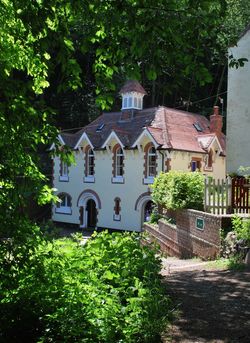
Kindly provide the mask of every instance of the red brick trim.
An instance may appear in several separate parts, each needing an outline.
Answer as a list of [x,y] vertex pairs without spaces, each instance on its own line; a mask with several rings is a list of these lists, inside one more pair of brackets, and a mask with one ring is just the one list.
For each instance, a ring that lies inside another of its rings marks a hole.
[[[88,177],[86,176],[88,176],[88,171],[89,155],[89,150],[90,150],[94,151],[93,150],[90,145],[87,145],[84,150],[84,155],[85,153],[84,160],[84,176]],[[94,160],[94,171],[95,169],[95,158]]]
[[84,215],[83,210],[84,212],[83,206],[80,206],[79,209],[79,222],[81,227],[83,224],[83,213]]
[[92,194],[96,199],[98,203],[98,208],[101,209],[101,202],[99,197],[97,193],[94,191],[90,189],[87,189],[83,191],[79,196],[77,202],[77,207],[79,207],[79,203],[80,199],[83,194],[88,193]]
[[[143,177],[146,178],[148,177],[147,173],[148,159],[148,153],[150,148],[155,146],[150,142],[146,144],[144,148],[144,156],[143,173]],[[157,160],[158,156],[157,158],[157,151],[156,154],[156,162],[155,169],[157,170],[158,165]]]
[[[112,176],[115,177],[116,175],[116,154],[117,150],[121,148],[120,144],[118,143],[113,147],[112,152]],[[123,172],[122,176],[124,177],[125,170],[124,167],[124,161],[125,157],[123,153],[123,162],[122,169],[123,167]]]
[[[118,197],[117,196],[114,200],[115,203],[114,208],[114,213],[117,215],[119,215],[121,210],[121,199]],[[118,201],[119,203],[118,209],[117,207],[116,204],[117,206],[116,202]]]
[[191,161],[189,164],[188,168],[191,169],[191,166],[192,162],[197,162],[197,168],[200,172],[202,165],[202,158],[198,157],[193,157],[192,156]]

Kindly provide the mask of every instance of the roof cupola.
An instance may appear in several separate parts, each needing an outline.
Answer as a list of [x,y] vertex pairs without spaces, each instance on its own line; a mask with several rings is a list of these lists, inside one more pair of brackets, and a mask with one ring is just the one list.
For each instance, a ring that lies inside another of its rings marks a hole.
[[122,97],[122,106],[121,110],[128,110],[132,109],[141,110],[143,107],[143,96],[147,94],[146,92],[139,82],[135,80],[127,80],[125,84],[121,89],[119,93]]

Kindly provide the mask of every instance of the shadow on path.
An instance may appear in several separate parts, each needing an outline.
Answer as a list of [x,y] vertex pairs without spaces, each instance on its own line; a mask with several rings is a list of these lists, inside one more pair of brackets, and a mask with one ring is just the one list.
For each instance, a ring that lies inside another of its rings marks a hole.
[[214,271],[208,270],[191,271],[181,271],[165,276],[165,281],[168,286],[168,291],[178,307],[180,313],[179,317],[175,321],[170,334],[171,338],[170,342],[193,343],[199,342],[220,343],[250,343],[250,270],[237,272],[225,270],[218,270]]

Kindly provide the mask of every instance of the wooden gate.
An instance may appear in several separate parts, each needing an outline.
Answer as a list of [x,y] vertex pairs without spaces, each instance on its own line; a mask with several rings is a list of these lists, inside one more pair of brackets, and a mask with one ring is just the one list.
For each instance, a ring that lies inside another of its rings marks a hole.
[[231,203],[233,212],[240,213],[250,213],[250,193],[249,188],[250,190],[250,185],[249,180],[243,177],[239,177],[237,178],[233,178],[232,180],[232,184]]

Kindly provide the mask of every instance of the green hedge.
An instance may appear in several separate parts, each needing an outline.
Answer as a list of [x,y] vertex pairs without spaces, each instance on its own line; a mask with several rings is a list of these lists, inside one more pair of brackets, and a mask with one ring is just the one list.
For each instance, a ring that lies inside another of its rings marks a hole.
[[201,173],[197,172],[171,171],[167,173],[161,173],[155,180],[152,186],[152,197],[154,202],[168,209],[174,209],[172,210],[187,208],[200,210],[203,209],[204,187],[204,177]]
[[110,234],[103,232],[92,239],[84,246],[71,239],[63,239],[53,242],[42,241],[21,267],[16,266],[15,270],[9,271],[5,278],[10,277],[10,273],[16,273],[18,282],[10,288],[4,281],[4,270],[1,270],[2,276],[0,283],[1,290],[0,333],[0,341],[13,342],[86,342],[90,343],[107,342],[128,343],[137,342],[159,342],[161,333],[166,327],[170,310],[170,304],[159,274],[161,267],[160,259],[156,257],[154,251],[140,245],[139,236],[131,233],[116,233]]

